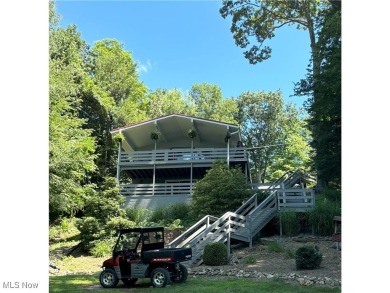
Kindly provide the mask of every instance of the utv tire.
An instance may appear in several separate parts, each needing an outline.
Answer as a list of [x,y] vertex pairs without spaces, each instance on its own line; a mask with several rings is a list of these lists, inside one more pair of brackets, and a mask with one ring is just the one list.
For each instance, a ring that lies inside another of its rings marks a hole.
[[115,288],[119,281],[117,276],[114,270],[109,268],[107,268],[101,273],[99,279],[102,286],[102,287],[107,288]]
[[170,280],[170,274],[166,269],[162,268],[157,268],[153,270],[151,274],[151,281],[153,286],[157,288],[161,288],[166,286]]
[[172,278],[172,282],[177,283],[181,283],[185,282],[188,276],[188,271],[186,267],[184,265],[180,264],[180,271],[178,272],[178,276]]
[[135,278],[131,279],[122,279],[122,281],[126,287],[132,286],[133,285],[137,282],[138,278]]

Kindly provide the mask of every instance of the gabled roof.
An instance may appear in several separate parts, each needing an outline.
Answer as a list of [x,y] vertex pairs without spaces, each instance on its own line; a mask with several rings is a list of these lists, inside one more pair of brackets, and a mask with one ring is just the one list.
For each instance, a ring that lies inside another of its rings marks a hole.
[[142,122],[128,125],[112,130],[110,134],[114,135],[118,133],[122,133],[126,140],[123,144],[123,148],[127,151],[137,151],[154,149],[154,142],[150,136],[151,132],[157,129],[161,134],[158,143],[158,149],[183,148],[191,147],[191,140],[187,133],[191,128],[196,131],[197,135],[194,139],[194,143],[195,147],[226,147],[225,137],[227,132],[231,133],[230,143],[234,146],[240,138],[239,129],[238,125],[200,118],[199,117],[187,116],[179,114],[171,114]]

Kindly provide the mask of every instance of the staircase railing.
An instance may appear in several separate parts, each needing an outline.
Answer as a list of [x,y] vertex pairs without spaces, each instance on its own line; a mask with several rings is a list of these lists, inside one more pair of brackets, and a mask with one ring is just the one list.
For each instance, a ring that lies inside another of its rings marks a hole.
[[192,226],[189,228],[182,234],[176,238],[167,245],[170,247],[175,247],[179,248],[184,246],[186,245],[194,238],[206,229],[216,221],[218,220],[218,218],[210,215],[206,215],[200,220]]
[[[227,249],[230,254],[230,238],[248,242],[252,248],[252,239],[277,213],[279,206],[283,206],[297,207],[296,202],[289,202],[289,201],[299,200],[304,202],[298,207],[310,206],[314,206],[314,194],[313,190],[290,188],[296,184],[302,174],[300,169],[290,174],[287,172],[281,177],[286,178],[280,182],[275,181],[272,188],[269,189],[270,195],[258,205],[256,193],[247,200],[234,212],[227,212],[219,218],[209,215],[205,216],[181,235],[168,244],[169,247],[191,247],[193,252],[193,258],[191,264],[198,265],[203,262],[203,250],[206,245],[211,242],[228,242]],[[299,193],[303,195],[294,194],[291,193]]]

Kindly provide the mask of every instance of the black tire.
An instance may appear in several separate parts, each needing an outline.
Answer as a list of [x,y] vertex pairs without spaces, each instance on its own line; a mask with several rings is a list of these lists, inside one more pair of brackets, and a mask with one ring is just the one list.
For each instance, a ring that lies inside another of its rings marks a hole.
[[133,285],[137,282],[138,278],[135,278],[131,279],[122,279],[122,281],[126,287],[132,286]]
[[101,286],[105,288],[115,288],[119,281],[117,276],[114,270],[109,268],[107,268],[101,273],[99,278]]
[[153,270],[151,274],[151,281],[153,286],[157,288],[161,288],[166,286],[170,280],[170,274],[166,269],[162,268],[157,268]]
[[184,265],[180,264],[180,270],[178,272],[178,276],[171,279],[173,283],[182,283],[186,281],[188,276],[188,271],[186,267]]

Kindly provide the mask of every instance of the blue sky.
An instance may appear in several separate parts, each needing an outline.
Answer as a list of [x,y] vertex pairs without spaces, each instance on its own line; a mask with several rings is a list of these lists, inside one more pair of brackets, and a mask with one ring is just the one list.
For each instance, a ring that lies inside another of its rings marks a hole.
[[192,84],[207,82],[221,87],[224,98],[235,97],[246,91],[272,91],[281,90],[285,101],[289,101],[301,106],[306,97],[290,97],[293,93],[293,84],[305,76],[310,57],[309,37],[307,31],[299,31],[292,27],[283,28],[276,32],[276,37],[267,43],[273,50],[271,58],[263,63],[252,65],[243,57],[244,50],[235,45],[230,29],[231,19],[224,19],[219,15],[220,1],[56,1],[57,11],[61,16],[60,26],[76,25],[84,40],[92,46],[95,41],[107,38],[116,39],[124,44],[124,48],[132,53],[133,59],[139,63],[139,77],[150,90],[161,88],[169,89],[177,88],[185,92],[190,90]]

